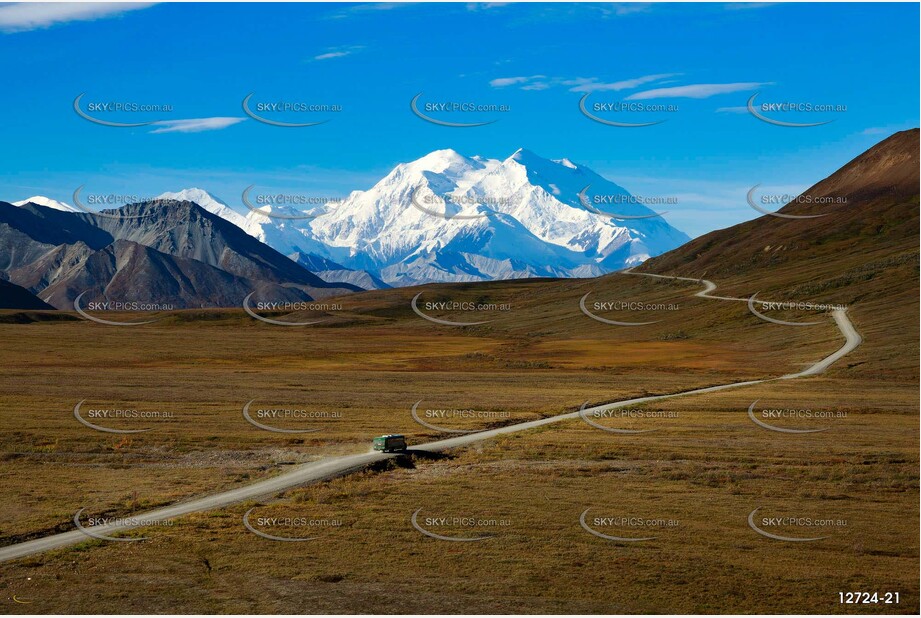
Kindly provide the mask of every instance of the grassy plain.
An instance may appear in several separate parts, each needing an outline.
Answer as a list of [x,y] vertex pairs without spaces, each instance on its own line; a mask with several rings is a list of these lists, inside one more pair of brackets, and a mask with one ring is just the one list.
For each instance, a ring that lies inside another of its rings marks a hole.
[[[149,541],[105,544],[99,541],[0,565],[7,613],[100,612],[589,612],[751,612],[910,613],[918,609],[918,298],[916,285],[896,304],[864,299],[848,312],[866,342],[822,376],[671,400],[642,410],[659,416],[599,420],[612,428],[657,430],[633,435],[609,433],[575,420],[495,439],[435,459],[417,457],[254,503],[183,518],[168,527],[143,530]],[[771,314],[787,320],[819,320],[823,324],[799,329],[767,323],[750,314],[744,304],[695,298],[696,284],[617,275],[594,280],[528,281],[392,290],[350,296],[319,326],[286,328],[257,322],[240,311],[178,312],[150,325],[120,329],[82,321],[36,320],[37,314],[0,315],[0,455],[0,542],[4,545],[71,527],[75,511],[115,516],[228,488],[325,456],[365,451],[373,435],[400,431],[416,444],[444,435],[413,422],[410,408],[502,412],[487,418],[428,419],[447,428],[478,429],[572,411],[578,406],[795,372],[836,350],[844,341],[829,316],[790,311]],[[75,421],[72,407],[84,398],[88,406],[168,411],[170,418],[93,421],[116,429],[153,428],[150,432],[118,436],[94,431]],[[747,407],[757,398],[764,407],[834,412],[836,418],[771,420],[784,428],[829,428],[821,433],[791,434],[762,430],[747,417]],[[778,527],[776,534],[828,538],[806,544],[759,537],[746,523],[751,510],[761,507],[760,517],[790,516],[835,519],[836,525]],[[427,322],[410,311],[410,299],[421,291],[420,303],[453,300],[510,306],[507,311],[428,312],[438,318],[489,323],[457,328]],[[277,434],[250,426],[240,410],[251,399],[258,405],[307,410],[312,417],[267,421],[278,427],[320,429],[315,433]],[[589,292],[589,301],[639,301],[659,309],[596,311],[611,320],[659,322],[642,327],[614,327],[582,315],[578,300]],[[410,516],[419,508],[419,518],[472,517],[479,524],[431,528],[446,536],[492,535],[480,542],[446,542],[427,537],[411,527]],[[631,517],[658,522],[656,526],[595,526],[606,535],[656,537],[639,543],[609,541],[587,533],[578,522],[586,508],[590,517]],[[263,531],[282,536],[317,536],[314,541],[287,543],[262,539],[242,527],[242,514],[254,506],[253,517],[306,518],[314,525],[262,525]],[[838,591],[901,592],[898,605],[838,605]],[[716,291],[747,295],[758,290],[740,287]],[[310,314],[273,317],[300,321]]]

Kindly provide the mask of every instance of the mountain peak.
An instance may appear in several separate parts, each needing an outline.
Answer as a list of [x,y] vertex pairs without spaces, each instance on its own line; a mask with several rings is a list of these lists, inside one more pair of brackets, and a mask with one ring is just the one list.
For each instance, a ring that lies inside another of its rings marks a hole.
[[621,223],[595,208],[587,208],[580,194],[590,183],[594,195],[629,195],[626,190],[590,170],[567,161],[552,161],[522,148],[504,160],[466,157],[450,149],[437,150],[413,162],[398,164],[393,171],[367,191],[358,192],[299,228],[300,237],[286,236],[285,252],[315,253],[351,269],[375,272],[389,285],[407,285],[437,281],[461,281],[528,276],[580,276],[607,272],[674,248],[689,239],[642,205],[623,203],[618,212],[651,217]]
[[23,206],[30,203],[66,212],[79,212],[79,210],[68,204],[43,196],[37,195],[39,196],[33,196],[24,200],[12,203],[15,206]]
[[406,164],[409,168],[440,173],[451,170],[464,170],[473,168],[482,167],[482,163],[478,160],[469,158],[452,149],[448,148],[433,151],[416,160]]
[[441,149],[435,150],[429,153],[426,157],[453,158],[467,159],[465,157],[455,150],[450,148]]
[[579,170],[580,167],[567,158],[555,159],[547,159],[525,148],[518,148],[507,160],[515,161],[527,167],[540,167],[547,166],[551,164],[564,167],[573,170]]
[[513,160],[523,163],[534,160],[547,161],[530,150],[523,148],[519,148],[507,158]]
[[227,203],[204,189],[193,187],[175,192],[165,192],[156,197],[159,199],[171,199],[181,201],[192,201],[204,207],[203,202],[209,203],[213,202],[227,207]]
[[564,159],[554,160],[554,162],[571,169],[578,169],[577,165],[567,158],[562,158]]
[[177,192],[165,192],[156,197],[159,199],[185,201],[193,202],[209,212],[229,221],[235,225],[242,228],[246,225],[246,218],[242,215],[228,206],[225,202],[215,196],[206,190],[195,187],[191,187]]

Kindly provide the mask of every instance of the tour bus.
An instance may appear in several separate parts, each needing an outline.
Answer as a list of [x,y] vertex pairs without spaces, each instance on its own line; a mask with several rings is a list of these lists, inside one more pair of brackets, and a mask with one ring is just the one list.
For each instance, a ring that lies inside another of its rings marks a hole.
[[407,446],[406,441],[404,436],[399,434],[389,434],[373,438],[373,450],[378,451],[389,452],[406,450]]

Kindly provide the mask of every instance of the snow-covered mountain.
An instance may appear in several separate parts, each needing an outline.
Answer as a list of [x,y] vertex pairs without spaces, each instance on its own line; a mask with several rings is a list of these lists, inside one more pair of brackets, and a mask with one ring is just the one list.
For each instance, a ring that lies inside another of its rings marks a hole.
[[157,199],[172,199],[182,201],[189,201],[197,204],[206,210],[221,217],[242,228],[246,226],[246,218],[241,214],[229,207],[226,203],[204,190],[197,188],[190,188],[175,192],[165,192],[158,196]]
[[22,206],[29,203],[67,212],[80,212],[80,210],[70,205],[53,199],[42,196],[34,196],[24,200],[12,203],[15,206]]
[[[688,242],[688,236],[668,224],[662,217],[616,218],[611,214],[642,217],[654,212],[635,201],[625,189],[569,159],[549,160],[521,148],[505,160],[466,157],[450,149],[434,151],[415,161],[399,165],[367,191],[353,191],[344,201],[328,206],[314,218],[299,219],[273,217],[251,211],[244,217],[203,191],[195,189],[162,196],[191,200],[240,226],[251,235],[287,255],[297,254],[301,264],[312,260],[329,264],[323,275],[382,281],[394,287],[437,281],[472,281],[542,276],[567,277],[596,276],[644,261]],[[281,208],[259,207],[268,214],[291,215],[299,212],[287,206]]]

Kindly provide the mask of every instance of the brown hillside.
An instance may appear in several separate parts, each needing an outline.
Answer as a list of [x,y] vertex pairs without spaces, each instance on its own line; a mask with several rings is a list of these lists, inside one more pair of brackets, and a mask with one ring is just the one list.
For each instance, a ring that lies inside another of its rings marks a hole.
[[882,253],[891,258],[909,252],[917,255],[919,221],[918,204],[919,182],[919,129],[897,133],[876,145],[803,193],[815,202],[819,198],[844,198],[847,203],[830,205],[792,201],[781,209],[780,213],[791,215],[830,214],[812,219],[786,219],[768,215],[725,229],[711,232],[677,249],[645,262],[638,271],[719,278],[749,275],[762,270],[767,278],[774,278],[767,271],[794,269],[783,276],[786,284],[811,279],[810,261],[832,258],[839,263],[871,263]]

